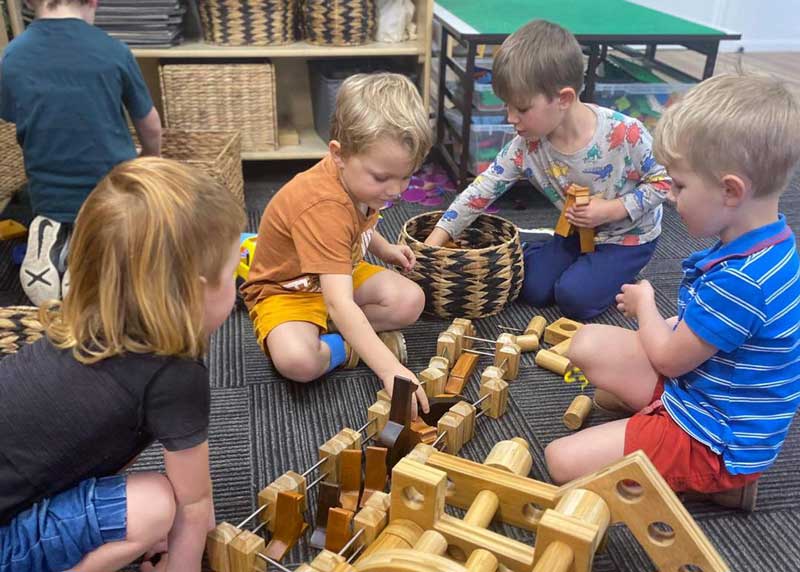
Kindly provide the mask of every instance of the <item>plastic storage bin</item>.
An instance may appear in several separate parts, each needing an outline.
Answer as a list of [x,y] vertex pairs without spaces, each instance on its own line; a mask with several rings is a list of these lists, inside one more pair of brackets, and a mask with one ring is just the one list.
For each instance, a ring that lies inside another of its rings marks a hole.
[[339,88],[346,78],[352,75],[360,73],[372,73],[380,71],[387,71],[401,73],[409,77],[416,85],[416,74],[411,66],[394,59],[364,58],[346,60],[338,59],[310,61],[308,65],[312,106],[315,130],[322,139],[327,142],[330,138],[330,124]]
[[640,120],[649,130],[653,129],[665,108],[675,101],[694,84],[677,83],[598,83],[595,88],[595,94],[594,101],[599,105],[613,109]]
[[[489,125],[472,123],[470,130],[468,170],[476,175],[484,171],[491,163],[502,149],[516,134],[515,127],[509,124]],[[454,109],[445,110],[445,118],[456,131],[460,133],[462,126],[462,115],[458,110]],[[460,161],[461,146],[454,142],[454,157],[456,161]]]
[[[474,85],[473,98],[473,106],[478,110],[484,112],[503,112],[505,109],[505,104],[494,92],[491,83],[487,84],[480,84],[476,82]],[[448,88],[453,95],[455,104],[459,104],[463,97],[464,92],[463,87],[460,82],[450,81],[447,84]]]

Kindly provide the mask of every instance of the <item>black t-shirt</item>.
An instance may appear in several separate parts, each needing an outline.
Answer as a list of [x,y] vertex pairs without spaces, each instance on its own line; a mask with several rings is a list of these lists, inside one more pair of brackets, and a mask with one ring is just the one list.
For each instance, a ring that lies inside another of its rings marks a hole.
[[59,350],[44,338],[0,361],[0,526],[37,501],[73,487],[83,480],[117,473],[155,440],[171,451],[184,450],[203,443],[207,438],[210,398],[207,368],[198,361],[146,354],[124,354],[88,366],[76,361],[69,350]]

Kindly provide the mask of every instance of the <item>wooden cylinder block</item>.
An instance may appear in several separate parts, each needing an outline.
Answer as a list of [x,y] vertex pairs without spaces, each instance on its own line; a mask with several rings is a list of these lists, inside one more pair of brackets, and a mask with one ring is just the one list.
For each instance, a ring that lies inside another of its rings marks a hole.
[[539,337],[534,334],[528,334],[516,337],[516,342],[520,347],[522,352],[529,352],[538,350],[540,346]]
[[524,335],[532,334],[536,335],[538,339],[541,339],[545,328],[547,324],[546,319],[542,316],[537,315],[532,318],[529,322],[527,326],[524,331]]
[[434,397],[443,394],[444,392],[447,381],[447,374],[441,369],[429,367],[419,373],[418,377],[423,386],[425,393],[428,397]]
[[481,490],[475,497],[463,519],[463,522],[480,528],[487,528],[493,519],[499,507],[499,497],[493,491],[487,490]]
[[570,347],[572,338],[568,338],[549,348],[549,351],[565,357]]
[[597,538],[602,540],[610,522],[610,508],[603,498],[591,491],[584,489],[573,489],[565,493],[560,500],[555,510],[567,516],[573,517],[590,524],[597,526],[599,531]]
[[444,555],[448,547],[448,543],[445,537],[440,533],[433,530],[426,530],[421,536],[414,546],[414,550],[431,554]]
[[358,542],[363,545],[368,546],[373,543],[383,530],[388,522],[388,513],[381,511],[369,506],[365,506],[356,514],[353,523],[354,534],[361,530],[365,530]]
[[537,562],[532,572],[569,572],[572,568],[573,561],[575,556],[572,548],[564,542],[557,541],[549,544],[546,548],[543,555]]
[[563,416],[563,424],[569,429],[574,431],[580,429],[583,424],[590,413],[592,409],[592,399],[586,395],[578,395],[573,400]]
[[419,539],[423,532],[422,528],[414,522],[403,519],[393,520],[383,531],[378,537],[362,554],[356,561],[356,563],[364,559],[377,552],[398,548],[408,549],[413,547]]
[[473,551],[465,564],[465,566],[468,572],[496,572],[498,565],[498,560],[492,553],[487,550],[478,548]]
[[528,443],[523,439],[517,437],[513,439],[501,441],[496,444],[487,456],[483,464],[493,467],[505,470],[511,473],[522,476],[527,476],[530,472],[533,462],[532,456],[529,450]]
[[539,366],[552,372],[562,376],[571,368],[570,360],[551,351],[547,350],[539,350],[535,358],[535,363]]

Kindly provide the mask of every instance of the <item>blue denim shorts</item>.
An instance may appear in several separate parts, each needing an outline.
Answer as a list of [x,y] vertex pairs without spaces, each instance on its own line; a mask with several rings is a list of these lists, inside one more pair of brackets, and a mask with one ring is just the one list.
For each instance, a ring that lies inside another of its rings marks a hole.
[[81,561],[84,556],[106,543],[125,539],[127,526],[126,476],[115,475],[108,477],[85,480],[75,487],[50,498],[42,500],[29,509],[19,514],[6,526],[0,528],[0,572],[58,572],[71,569]]

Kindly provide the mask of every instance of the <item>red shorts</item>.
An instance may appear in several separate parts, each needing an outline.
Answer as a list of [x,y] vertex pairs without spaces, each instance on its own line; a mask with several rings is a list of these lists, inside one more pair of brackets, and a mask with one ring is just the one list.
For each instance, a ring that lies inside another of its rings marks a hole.
[[677,492],[688,491],[710,493],[739,488],[759,478],[760,473],[744,475],[731,475],[726,469],[722,458],[705,445],[690,436],[673,420],[665,409],[660,399],[664,389],[664,383],[662,378],[656,386],[653,396],[653,402],[630,418],[626,427],[624,449],[625,455],[640,449],[645,452],[672,489]]

